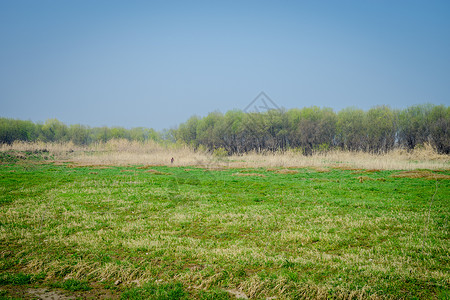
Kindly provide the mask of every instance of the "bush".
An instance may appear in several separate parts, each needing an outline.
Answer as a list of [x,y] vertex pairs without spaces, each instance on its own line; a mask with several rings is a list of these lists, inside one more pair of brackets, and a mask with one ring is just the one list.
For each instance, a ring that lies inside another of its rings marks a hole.
[[226,150],[222,147],[218,148],[213,151],[213,156],[217,158],[223,158],[227,156],[228,156],[228,151]]

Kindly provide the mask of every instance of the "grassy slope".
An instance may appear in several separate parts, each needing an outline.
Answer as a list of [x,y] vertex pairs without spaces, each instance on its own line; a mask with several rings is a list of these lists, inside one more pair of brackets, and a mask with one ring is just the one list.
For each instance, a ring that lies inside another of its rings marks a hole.
[[[281,174],[263,169],[232,169],[211,171],[200,168],[168,167],[152,167],[156,172],[136,167],[77,167],[18,162],[0,165],[0,284],[9,289],[14,286],[14,276],[30,276],[28,282],[39,286],[63,287],[68,278],[106,289],[110,288],[128,297],[150,293],[156,286],[144,284],[157,282],[166,288],[173,285],[188,297],[206,298],[219,295],[225,289],[241,290],[251,297],[259,298],[269,296],[314,298],[355,296],[397,298],[449,298],[449,250],[450,180],[439,180],[436,188],[436,180],[390,177],[397,171],[380,171],[365,173],[361,171],[332,169],[326,172],[318,172],[313,169],[297,169],[298,173]],[[235,176],[239,173],[259,173],[265,176]],[[130,286],[143,284],[143,287],[126,291]],[[117,279],[123,282],[117,286],[113,284]]]

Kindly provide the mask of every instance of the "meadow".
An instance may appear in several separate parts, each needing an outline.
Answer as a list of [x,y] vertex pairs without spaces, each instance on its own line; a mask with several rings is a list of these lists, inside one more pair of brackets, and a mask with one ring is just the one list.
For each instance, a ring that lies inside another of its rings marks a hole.
[[[59,149],[57,145],[25,145],[0,150],[0,298],[41,298],[52,295],[59,298],[186,299],[450,299],[449,217],[450,213],[450,171],[448,157],[442,156],[421,159],[420,153],[407,153],[401,158],[365,157],[350,153],[305,157],[291,153],[278,156],[252,155],[226,158],[188,152],[185,148],[167,149],[127,150],[134,146],[115,143],[94,149]],[[168,162],[172,155],[177,159],[173,165]]]

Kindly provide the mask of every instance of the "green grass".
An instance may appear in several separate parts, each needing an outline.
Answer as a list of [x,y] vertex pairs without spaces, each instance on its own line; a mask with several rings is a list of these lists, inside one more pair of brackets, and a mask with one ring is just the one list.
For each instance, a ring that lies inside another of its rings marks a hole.
[[148,283],[144,287],[138,288],[133,288],[123,293],[121,299],[132,299],[130,300],[138,299],[171,300],[171,299],[175,300],[188,299],[186,294],[181,283],[167,284],[163,284]]
[[[98,168],[9,160],[0,166],[0,285],[10,287],[18,284],[57,287],[73,292],[84,291],[102,282],[126,299],[175,299],[186,298],[209,299],[230,299],[234,297],[230,290],[241,291],[251,298],[277,297],[288,298],[333,298],[448,299],[450,260],[449,251],[450,181],[445,179],[437,181],[420,178],[402,178],[390,177],[398,171],[358,172],[331,168],[329,172],[317,172],[312,169],[297,169],[297,174],[281,174],[263,169],[209,171],[203,168],[151,167],[160,173],[147,172],[138,166]],[[258,173],[266,176],[232,176],[238,172]],[[38,274],[45,274],[45,280],[34,280]],[[359,176],[367,176],[362,183]]]
[[22,273],[12,274],[4,273],[6,274],[0,274],[0,285],[4,285],[8,284],[19,285],[28,284],[32,283],[32,280],[33,276],[31,275]]
[[61,288],[65,290],[74,292],[77,291],[88,291],[92,289],[87,281],[82,281],[75,279],[68,279],[62,282],[56,282],[49,285],[52,287]]

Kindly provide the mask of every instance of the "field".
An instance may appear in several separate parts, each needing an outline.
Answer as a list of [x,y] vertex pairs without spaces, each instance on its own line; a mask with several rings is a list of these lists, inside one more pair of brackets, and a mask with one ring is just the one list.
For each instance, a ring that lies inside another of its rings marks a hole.
[[[450,173],[448,159],[423,161],[407,159],[402,169],[395,163],[378,168],[365,167],[356,161],[341,163],[334,158],[312,157],[309,167],[305,158],[298,159],[303,163],[283,165],[284,158],[258,165],[256,155],[232,160],[209,158],[209,163],[189,163],[177,158],[174,165],[164,165],[142,160],[117,159],[125,154],[116,149],[105,156],[65,152],[64,159],[51,152],[39,150],[29,151],[2,149],[1,154],[0,175],[0,298],[53,298],[192,299],[231,299],[235,298],[282,299],[450,299],[450,242],[449,228],[450,206]],[[167,150],[161,161],[174,154]],[[367,160],[367,165],[373,167],[373,161]],[[116,157],[116,162],[103,157]]]

